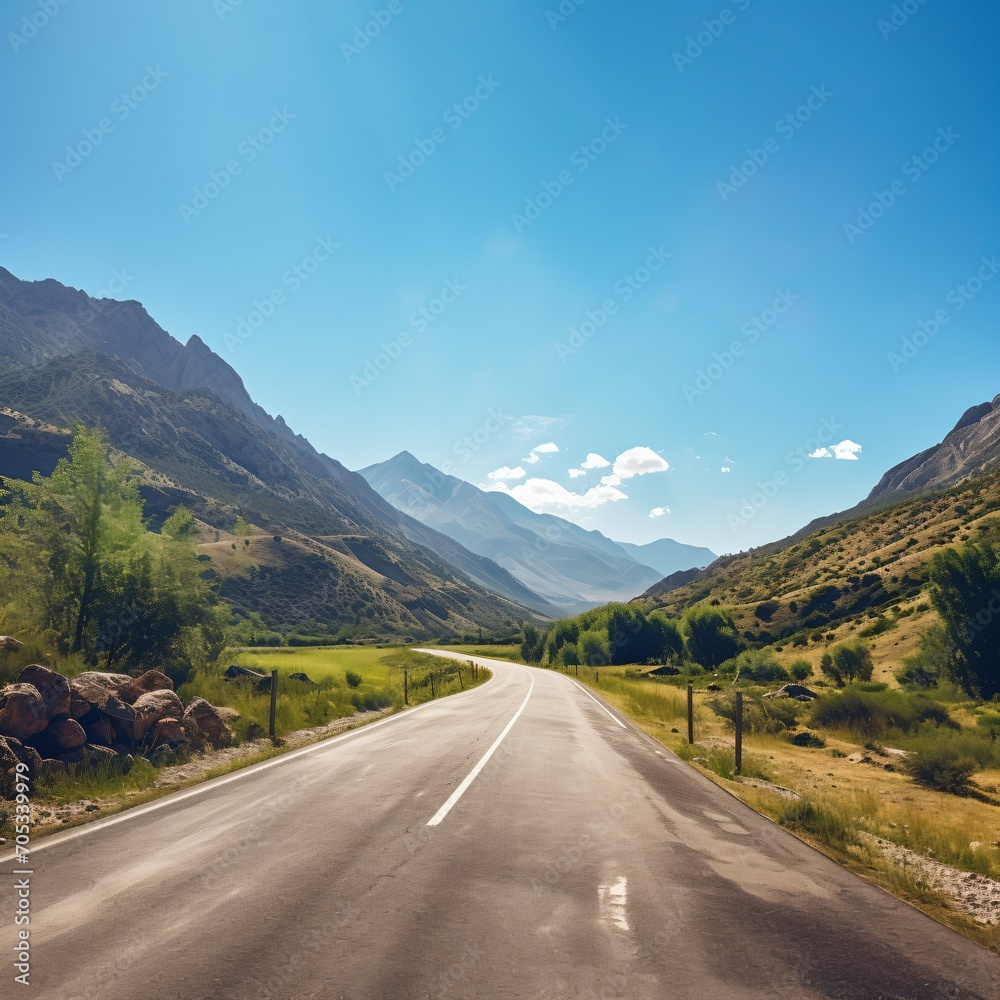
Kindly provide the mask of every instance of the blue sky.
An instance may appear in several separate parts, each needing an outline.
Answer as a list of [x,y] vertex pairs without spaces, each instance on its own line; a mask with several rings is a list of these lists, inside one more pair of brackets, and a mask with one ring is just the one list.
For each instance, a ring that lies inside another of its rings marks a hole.
[[0,192],[0,262],[24,279],[52,277],[91,292],[138,299],[178,339],[197,334],[238,369],[256,400],[349,467],[360,468],[404,449],[469,481],[495,486],[624,540],[641,542],[665,535],[728,552],[763,543],[863,498],[888,467],[939,440],[967,407],[1000,393],[998,321],[997,64],[993,52],[1000,13],[988,2],[801,4],[785,0],[667,4],[510,0],[502,4],[176,0],[164,5],[10,2],[0,16],[6,150]]

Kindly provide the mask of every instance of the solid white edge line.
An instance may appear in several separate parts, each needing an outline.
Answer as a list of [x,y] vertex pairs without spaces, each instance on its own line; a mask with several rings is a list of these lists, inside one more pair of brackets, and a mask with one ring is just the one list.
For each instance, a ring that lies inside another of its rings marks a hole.
[[492,745],[472,770],[426,825],[432,827],[439,825],[446,817],[488,762],[512,728],[526,707],[532,693],[534,684],[534,675],[529,675],[531,681],[527,695],[518,710]]
[[627,726],[606,708],[603,704],[581,685],[576,681],[571,678],[567,678],[588,697],[618,725],[623,729],[627,730]]
[[[441,704],[441,699],[423,703],[381,720],[357,727],[345,733],[240,769],[229,775],[209,780],[190,789],[175,793],[171,793],[147,805],[124,810],[107,818],[66,831],[46,835],[39,843],[31,845],[30,856],[34,855],[48,847],[52,847],[142,816],[214,790],[223,786],[311,753],[317,753],[352,737],[359,738],[379,727],[411,716],[422,709]],[[16,858],[16,854],[0,856],[0,864],[4,864]]]

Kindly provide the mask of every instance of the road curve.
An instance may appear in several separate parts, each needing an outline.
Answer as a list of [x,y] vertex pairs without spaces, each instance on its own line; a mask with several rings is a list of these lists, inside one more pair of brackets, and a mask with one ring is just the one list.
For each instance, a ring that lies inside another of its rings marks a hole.
[[[299,1000],[408,1000],[412,998],[671,998],[675,1000],[854,1000],[996,1000],[1000,995],[1000,959],[849,873],[765,820],[672,756],[564,675],[481,659],[496,676],[487,684],[113,818],[38,842],[31,863],[31,985],[2,993],[65,1000]],[[12,858],[1,858],[5,910],[0,938],[7,977],[14,948]]]

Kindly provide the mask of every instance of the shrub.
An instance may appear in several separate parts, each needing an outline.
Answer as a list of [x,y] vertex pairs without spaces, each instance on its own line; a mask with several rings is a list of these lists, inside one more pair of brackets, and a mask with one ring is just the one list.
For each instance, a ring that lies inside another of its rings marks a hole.
[[840,693],[832,692],[821,696],[812,706],[811,716],[813,725],[829,728],[849,730],[865,740],[881,737],[893,729],[908,733],[924,723],[940,726],[955,726],[946,709],[924,696],[897,691],[866,692],[851,688]]
[[719,665],[718,670],[720,674],[738,680],[765,682],[790,679],[788,673],[779,663],[771,650],[747,650]]
[[786,803],[778,820],[780,824],[790,829],[806,832],[825,842],[836,844],[843,844],[854,841],[850,827],[843,817],[806,799]]
[[905,767],[907,772],[920,784],[936,790],[953,794],[967,794],[971,787],[971,777],[980,768],[972,757],[942,743],[930,746],[917,752],[906,761]]
[[799,747],[816,748],[823,748],[827,745],[821,736],[806,730],[794,734],[790,738],[790,742],[794,745]]
[[814,671],[812,666],[807,660],[799,659],[792,663],[789,669],[789,672],[794,680],[801,682],[812,676]]
[[347,670],[345,676],[346,681],[349,687],[354,688],[358,688],[361,684],[363,679],[362,676],[351,670]]
[[[745,695],[743,701],[743,731],[748,734],[773,734],[780,733],[797,724],[797,714],[803,707],[802,703],[789,699],[764,699]],[[709,706],[715,714],[727,720],[735,728],[736,708],[735,692],[728,692],[710,701]]]
[[824,654],[821,661],[821,670],[839,686],[858,680],[870,682],[874,669],[874,665],[869,647],[863,640],[855,639],[833,647]]

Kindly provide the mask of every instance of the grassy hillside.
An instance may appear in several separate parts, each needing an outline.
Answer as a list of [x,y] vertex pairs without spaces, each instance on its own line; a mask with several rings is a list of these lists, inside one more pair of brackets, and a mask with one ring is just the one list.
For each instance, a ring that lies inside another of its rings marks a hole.
[[817,530],[790,543],[780,543],[720,558],[696,581],[667,592],[653,588],[638,601],[647,609],[660,609],[674,617],[698,603],[720,604],[731,608],[740,632],[751,642],[774,644],[780,655],[816,661],[829,642],[860,635],[873,641],[879,679],[886,679],[915,646],[917,634],[935,620],[924,590],[930,558],[943,548],[975,537],[1000,535],[1000,476],[992,474],[944,491],[921,494],[882,510]]

